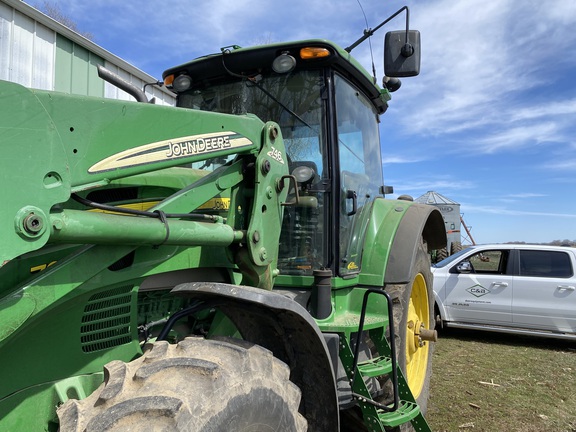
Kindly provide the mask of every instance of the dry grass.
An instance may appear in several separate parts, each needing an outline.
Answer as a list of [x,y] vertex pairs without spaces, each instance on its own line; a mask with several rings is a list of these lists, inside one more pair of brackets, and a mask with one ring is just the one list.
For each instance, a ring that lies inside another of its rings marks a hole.
[[433,374],[427,420],[434,432],[576,432],[576,343],[547,339],[542,339],[452,329],[441,332],[433,358]]

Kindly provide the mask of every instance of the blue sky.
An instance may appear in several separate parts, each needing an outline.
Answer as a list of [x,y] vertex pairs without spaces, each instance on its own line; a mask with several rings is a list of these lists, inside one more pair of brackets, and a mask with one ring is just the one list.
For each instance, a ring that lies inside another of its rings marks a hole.
[[[360,0],[371,29],[404,5],[410,6],[411,27],[420,30],[422,35],[422,70],[418,77],[404,79],[402,88],[394,94],[381,126],[385,184],[394,186],[395,194],[410,194],[416,198],[432,189],[459,203],[466,222],[477,243],[518,241],[545,242],[556,240],[576,240],[576,30],[576,1],[450,0]],[[360,37],[367,26],[358,0],[304,1],[275,2],[262,0],[206,1],[172,0],[168,2],[125,0],[93,0],[86,2],[53,1],[81,30],[92,34],[94,42],[159,79],[163,70],[229,45],[248,46],[261,43],[310,38],[327,38],[346,47]],[[385,31],[403,28],[404,19],[401,15],[371,38],[372,53],[379,81],[382,77],[382,48]],[[352,52],[367,69],[371,70],[370,44],[366,41]]]

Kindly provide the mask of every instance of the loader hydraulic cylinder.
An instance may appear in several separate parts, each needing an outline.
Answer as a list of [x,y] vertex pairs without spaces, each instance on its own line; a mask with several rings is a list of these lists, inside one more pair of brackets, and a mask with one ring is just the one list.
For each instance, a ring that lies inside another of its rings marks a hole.
[[221,222],[212,223],[173,219],[165,220],[142,217],[123,216],[119,215],[72,210],[63,210],[62,212],[50,215],[52,230],[50,241],[56,243],[120,244],[135,245],[158,245],[162,244],[196,246],[206,245],[221,246],[228,246],[233,243],[242,241],[245,234]]

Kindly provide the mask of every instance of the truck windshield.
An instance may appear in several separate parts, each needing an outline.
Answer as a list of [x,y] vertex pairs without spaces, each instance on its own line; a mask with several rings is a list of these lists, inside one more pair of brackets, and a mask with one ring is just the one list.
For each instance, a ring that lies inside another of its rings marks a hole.
[[286,207],[280,244],[279,268],[283,274],[311,275],[313,269],[326,266],[325,242],[323,238],[325,216],[322,208],[326,200],[322,185],[327,183],[326,157],[323,122],[325,110],[321,94],[324,84],[322,71],[297,71],[287,75],[267,76],[257,83],[249,80],[241,80],[214,85],[204,88],[195,88],[179,96],[178,106],[195,109],[239,115],[249,113],[255,114],[263,121],[276,121],[280,126],[287,153],[290,173],[297,167],[305,166],[314,170],[314,175],[306,185],[301,185],[301,205],[297,207]]

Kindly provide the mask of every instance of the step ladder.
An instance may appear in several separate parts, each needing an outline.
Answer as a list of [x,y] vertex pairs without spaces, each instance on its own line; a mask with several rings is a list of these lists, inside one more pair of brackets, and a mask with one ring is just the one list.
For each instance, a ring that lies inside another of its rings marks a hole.
[[[384,336],[385,328],[381,327],[368,331],[379,355],[365,361],[359,362],[359,352],[360,340],[356,340],[355,347],[350,346],[346,338],[340,337],[340,358],[350,381],[353,396],[357,401],[362,413],[365,424],[371,432],[384,432],[386,427],[396,427],[407,423],[411,423],[416,432],[432,432],[423,416],[418,405],[409,389],[406,379],[396,361],[396,352],[394,344],[395,336],[392,319],[390,317],[389,330],[389,340]],[[384,405],[374,400],[366,383],[368,379],[381,377],[388,376],[392,383],[394,397],[392,403]],[[392,317],[392,303],[388,294],[384,290],[368,289],[364,296],[361,316],[357,335],[362,335],[368,296],[372,294],[384,295],[387,299],[388,311],[388,316]]]

